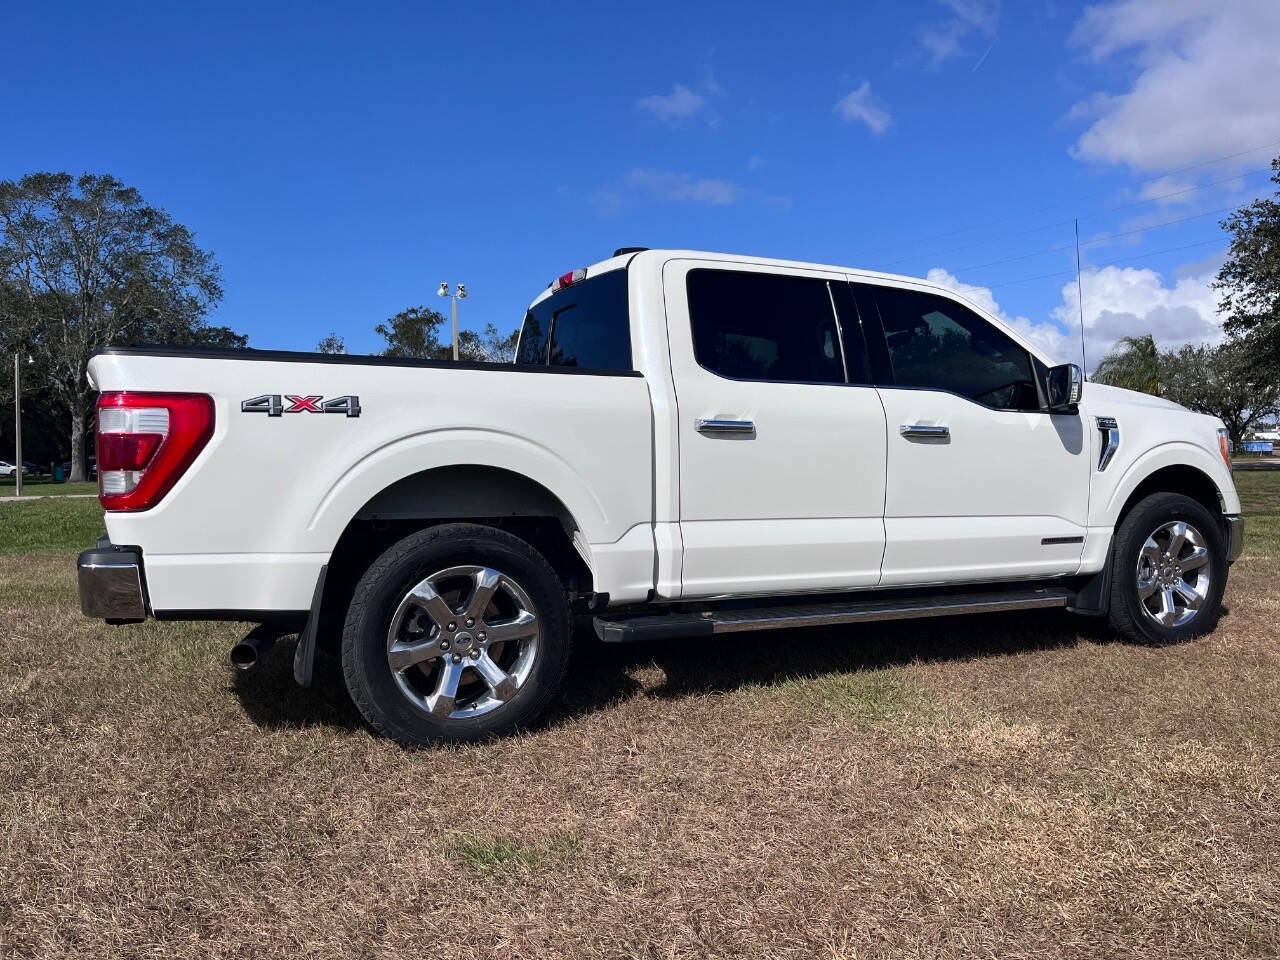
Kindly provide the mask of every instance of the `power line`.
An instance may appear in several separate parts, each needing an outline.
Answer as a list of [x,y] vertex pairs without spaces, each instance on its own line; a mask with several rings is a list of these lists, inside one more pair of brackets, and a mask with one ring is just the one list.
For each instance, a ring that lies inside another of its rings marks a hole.
[[[1161,255],[1185,250],[1222,242],[1223,238],[1219,236],[1198,242],[1137,255],[1130,257],[1121,258],[1093,265],[1095,270],[1100,268]],[[988,285],[988,289],[993,289],[1045,279],[1075,274],[1074,270],[1065,270]]]
[[[1083,242],[1076,241],[1075,248],[1086,247],[1116,239],[1187,222],[1231,211],[1235,207],[1225,207],[1185,217],[1164,221],[1125,231],[1102,235]],[[1035,252],[957,268],[951,272],[958,275],[962,271],[974,270],[1033,258],[1072,249],[1073,244],[1064,244]]]
[[[1074,218],[1018,230],[988,235],[985,239],[903,258],[880,265],[885,268],[901,264],[934,257],[953,252],[984,246],[997,240],[1021,236],[1075,223]],[[1081,219],[1087,219],[1110,213],[1193,193],[1219,185],[1270,171],[1268,167],[1256,169],[1194,187],[1155,196],[1103,209],[1086,214]]]
[[[1047,210],[1088,200],[1115,192],[1113,187],[1065,200],[1059,201],[985,222],[982,226],[991,226]],[[1169,177],[1214,165],[1264,150],[1280,146],[1280,139],[1251,148],[1162,173],[1158,177]],[[863,251],[859,256],[864,256],[923,240],[938,239],[963,233],[970,228],[966,226],[916,239],[900,241]]]

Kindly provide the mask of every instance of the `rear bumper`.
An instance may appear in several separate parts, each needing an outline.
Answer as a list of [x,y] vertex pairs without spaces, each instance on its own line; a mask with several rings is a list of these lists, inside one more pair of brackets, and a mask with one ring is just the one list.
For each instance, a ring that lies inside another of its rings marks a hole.
[[82,612],[88,617],[105,619],[109,623],[139,622],[145,619],[147,613],[143,582],[143,566],[141,553],[133,549],[118,547],[106,541],[100,541],[99,546],[80,553],[77,564],[79,597]]
[[1227,537],[1227,562],[1231,563],[1238,559],[1242,553],[1244,538],[1244,517],[1239,515],[1229,515],[1224,517]]

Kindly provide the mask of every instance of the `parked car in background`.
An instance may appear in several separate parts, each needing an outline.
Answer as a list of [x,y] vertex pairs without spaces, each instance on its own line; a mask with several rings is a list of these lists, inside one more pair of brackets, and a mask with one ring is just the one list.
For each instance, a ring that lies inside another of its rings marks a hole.
[[[628,250],[557,278],[528,308],[513,365],[243,350],[106,348],[88,366],[98,397],[98,451],[108,538],[79,557],[81,610],[110,621],[224,619],[261,623],[232,657],[246,666],[280,634],[301,630],[294,675],[307,685],[317,642],[338,651],[350,696],[373,727],[405,744],[477,739],[524,726],[543,712],[565,678],[573,614],[590,616],[602,641],[677,640],[748,631],[1051,607],[1104,618],[1131,641],[1165,644],[1213,629],[1230,565],[1241,553],[1243,529],[1223,422],[1155,397],[1088,382],[1074,364],[1056,364],[1017,331],[952,291],[915,279],[822,265],[687,251]],[[818,639],[787,628],[775,642],[800,658]],[[731,638],[699,643],[704,656],[734,656]]]
[[23,461],[24,474],[32,476],[41,477],[48,476],[49,472],[47,468],[39,464],[34,463],[30,461]]
[[[6,461],[0,461],[0,476],[9,477],[13,477],[17,472],[17,468],[12,464]],[[23,469],[22,472],[24,476],[28,473],[27,469]]]

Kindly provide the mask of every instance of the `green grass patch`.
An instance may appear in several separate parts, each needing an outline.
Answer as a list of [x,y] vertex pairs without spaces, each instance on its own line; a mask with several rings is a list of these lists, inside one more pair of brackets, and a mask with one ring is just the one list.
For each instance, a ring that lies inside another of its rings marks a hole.
[[[98,495],[97,481],[72,483],[66,482],[57,483],[45,478],[23,477],[23,495],[41,496]],[[16,484],[12,477],[0,478],[0,497],[16,495]]]
[[1247,515],[1266,513],[1280,513],[1280,471],[1258,471],[1239,471],[1234,474],[1234,480],[1241,500],[1243,512]]
[[902,716],[911,708],[914,698],[903,669],[876,669],[798,677],[783,682],[782,687],[788,697],[807,706],[815,706],[830,712],[852,717],[865,722],[881,722]]
[[42,499],[29,502],[0,502],[0,555],[18,555],[40,553],[77,551],[92,546],[104,530],[103,511],[97,500]]
[[447,857],[461,862],[479,873],[492,873],[513,867],[537,869],[555,861],[579,852],[581,844],[576,834],[568,832],[554,835],[544,843],[528,844],[506,837],[491,838],[467,837],[456,838],[445,850]]

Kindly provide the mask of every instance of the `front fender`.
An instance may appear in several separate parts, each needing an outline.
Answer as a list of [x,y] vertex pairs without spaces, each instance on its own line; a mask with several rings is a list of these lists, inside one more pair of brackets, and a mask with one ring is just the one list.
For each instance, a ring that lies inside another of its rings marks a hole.
[[[1158,470],[1173,466],[1189,466],[1206,475],[1217,490],[1224,514],[1238,514],[1241,508],[1230,472],[1220,457],[1198,445],[1185,441],[1175,440],[1159,444],[1144,451],[1128,463],[1096,500],[1101,506],[1091,515],[1090,526],[1114,526],[1124,505],[1140,484]],[[1094,476],[1105,479],[1106,473]]]

